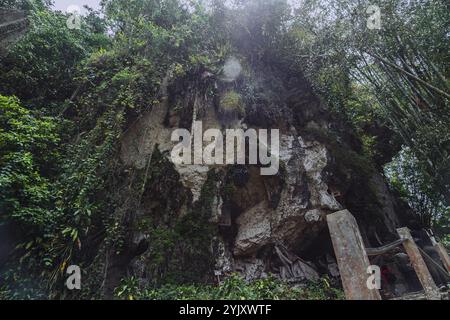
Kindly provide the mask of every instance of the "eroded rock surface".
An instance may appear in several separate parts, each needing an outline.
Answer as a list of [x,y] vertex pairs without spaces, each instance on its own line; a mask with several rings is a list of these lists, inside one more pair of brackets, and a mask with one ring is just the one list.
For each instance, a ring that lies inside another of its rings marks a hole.
[[[145,172],[145,179],[151,179],[154,167],[162,164],[153,158],[155,149],[165,159],[160,174],[165,175],[171,188],[166,195],[153,192],[142,193],[137,204],[132,227],[132,246],[147,241],[149,249],[132,260],[131,269],[143,282],[152,282],[155,272],[149,265],[154,264],[155,256],[149,253],[155,245],[155,230],[165,230],[170,233],[176,222],[198,215],[206,215],[207,230],[212,230],[202,241],[205,259],[212,259],[209,276],[214,280],[214,275],[225,275],[231,272],[240,272],[248,279],[262,278],[272,274],[292,281],[315,280],[323,272],[333,277],[338,276],[330,239],[327,235],[326,215],[347,208],[357,217],[361,216],[361,225],[368,246],[371,238],[381,239],[378,230],[385,230],[381,237],[388,235],[397,225],[395,202],[380,175],[373,173],[370,179],[355,179],[358,168],[353,168],[351,156],[345,158],[346,163],[337,156],[352,148],[351,143],[342,138],[336,139],[328,130],[340,124],[326,116],[325,108],[319,100],[309,93],[301,96],[301,102],[293,100],[292,94],[286,94],[286,100],[270,104],[243,105],[247,114],[232,113],[237,119],[224,119],[217,101],[191,92],[190,97],[190,113],[191,122],[202,121],[204,131],[215,127],[223,132],[228,128],[280,129],[280,172],[274,176],[262,176],[257,165],[224,166],[188,165],[176,165],[171,162],[170,152],[175,144],[170,141],[171,133],[185,122],[165,97],[132,125],[122,139],[121,158],[125,167],[132,171]],[[166,259],[164,264],[159,264],[157,272],[162,274],[171,268],[170,263],[191,264],[184,256],[186,248],[182,244],[172,245],[177,251],[161,258]],[[376,201],[375,220],[369,221],[370,214],[353,203],[358,203],[358,187],[361,193],[369,193]],[[259,70],[243,76],[238,84],[233,84],[236,93],[253,81],[264,87]],[[230,92],[230,83],[222,84],[219,77],[216,85],[218,97],[224,92]],[[150,219],[153,226],[150,233],[143,222]],[[181,237],[193,237],[187,230],[180,233]],[[321,136],[328,136],[336,142],[330,142]],[[310,133],[320,131],[317,139]],[[245,103],[245,99],[239,96],[236,100]],[[295,88],[284,88],[288,93]],[[211,182],[212,171],[216,178]]]

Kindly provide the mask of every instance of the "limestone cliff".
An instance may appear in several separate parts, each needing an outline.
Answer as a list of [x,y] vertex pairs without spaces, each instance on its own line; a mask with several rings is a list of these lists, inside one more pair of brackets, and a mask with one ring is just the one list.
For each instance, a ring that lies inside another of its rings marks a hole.
[[[126,226],[125,254],[109,252],[105,291],[112,290],[122,276],[133,274],[145,284],[158,284],[169,280],[192,281],[213,281],[232,272],[242,273],[247,279],[266,277],[269,273],[296,283],[326,274],[332,277],[339,277],[325,219],[326,215],[344,208],[348,209],[356,216],[367,246],[378,246],[395,237],[395,229],[399,224],[398,205],[386,186],[383,178],[361,154],[361,144],[312,92],[305,79],[264,64],[255,66],[242,57],[232,57],[230,61],[238,65],[236,74],[231,76],[202,73],[197,80],[183,79],[173,82],[169,71],[163,83],[162,99],[133,123],[121,139],[120,158],[123,168],[120,206],[115,213]],[[262,176],[257,165],[208,166],[200,165],[176,165],[171,162],[170,152],[174,145],[170,134],[177,128],[191,129],[193,121],[202,121],[204,129],[251,128],[280,129],[280,170],[276,176]],[[226,105],[229,94],[235,95],[238,106]],[[214,90],[212,95],[205,94],[205,90]]]

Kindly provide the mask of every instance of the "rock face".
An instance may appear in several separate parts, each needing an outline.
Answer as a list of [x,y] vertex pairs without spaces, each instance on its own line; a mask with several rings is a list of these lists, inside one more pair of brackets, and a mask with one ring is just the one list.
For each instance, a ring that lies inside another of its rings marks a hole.
[[[358,220],[366,246],[374,246],[395,236],[393,232],[398,225],[395,200],[390,194],[382,177],[361,160],[360,147],[351,133],[347,132],[337,119],[331,118],[325,106],[312,93],[305,80],[287,76],[282,72],[247,65],[244,72],[231,82],[225,77],[198,77],[213,83],[215,99],[202,94],[201,84],[184,92],[171,93],[169,75],[165,81],[161,103],[154,106],[133,124],[122,138],[121,159],[126,172],[134,172],[125,179],[124,185],[134,185],[136,181],[144,182],[142,188],[131,188],[126,198],[134,198],[132,207],[128,202],[118,211],[129,212],[129,239],[126,245],[134,248],[140,245],[146,249],[126,260],[123,271],[131,272],[146,283],[153,283],[178,265],[181,273],[185,275],[192,264],[199,263],[205,268],[201,278],[214,279],[214,275],[225,275],[231,272],[240,272],[248,279],[265,277],[270,273],[297,283],[305,279],[315,279],[321,274],[337,275],[332,246],[326,225],[326,215],[347,208]],[[279,174],[272,176],[261,176],[259,165],[176,165],[171,162],[170,153],[175,144],[171,140],[171,133],[180,126],[191,130],[193,121],[202,121],[204,130],[216,128],[224,132],[228,128],[280,129]],[[232,105],[220,106],[224,94],[230,95],[232,89],[233,105],[239,105],[239,112],[229,112]],[[177,99],[183,102],[183,112],[178,111],[173,104]],[[177,233],[169,241],[161,236],[162,229],[168,234]],[[201,231],[182,229],[188,221],[195,221],[190,227]],[[271,79],[278,79],[277,90],[273,89]],[[201,241],[191,240],[198,236]],[[254,92],[249,96],[250,87]],[[246,65],[243,59],[239,64]]]

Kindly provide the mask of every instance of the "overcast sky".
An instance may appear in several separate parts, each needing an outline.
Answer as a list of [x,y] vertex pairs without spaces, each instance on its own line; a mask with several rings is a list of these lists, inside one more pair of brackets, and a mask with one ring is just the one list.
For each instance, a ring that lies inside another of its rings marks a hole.
[[57,10],[66,11],[69,6],[74,5],[75,5],[81,8],[84,6],[82,5],[87,5],[95,9],[99,8],[99,6],[100,0],[54,0],[54,8]]
[[[101,0],[53,0],[54,2],[54,8],[57,10],[66,11],[71,5],[75,5],[81,8],[82,10],[83,5],[87,5],[91,7],[92,8],[97,9],[99,8],[99,4]],[[300,3],[304,0],[288,0],[288,1],[293,7],[297,7],[299,3]]]

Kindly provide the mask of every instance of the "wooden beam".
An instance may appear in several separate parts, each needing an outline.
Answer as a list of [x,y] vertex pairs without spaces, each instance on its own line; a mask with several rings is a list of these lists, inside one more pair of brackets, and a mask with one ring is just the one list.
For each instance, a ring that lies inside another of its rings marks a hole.
[[401,228],[396,230],[400,237],[406,241],[403,244],[405,250],[408,255],[412,265],[415,270],[419,280],[421,283],[424,290],[426,296],[428,300],[440,300],[441,297],[438,289],[433,279],[417,246],[408,228]]
[[446,249],[441,243],[437,242],[435,245],[435,248],[437,252],[438,252],[442,262],[448,272],[450,273],[450,258],[448,253]]
[[377,248],[366,248],[366,253],[367,251],[368,256],[376,256],[384,254],[402,245],[404,240],[400,239],[381,247]]
[[335,253],[345,294],[348,300],[382,300],[378,290],[374,289],[372,290],[368,288],[367,281],[370,275],[366,272],[370,264],[360,232],[359,228],[355,219],[348,210],[343,210],[327,216],[327,221]]

